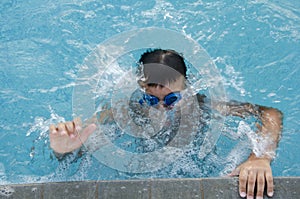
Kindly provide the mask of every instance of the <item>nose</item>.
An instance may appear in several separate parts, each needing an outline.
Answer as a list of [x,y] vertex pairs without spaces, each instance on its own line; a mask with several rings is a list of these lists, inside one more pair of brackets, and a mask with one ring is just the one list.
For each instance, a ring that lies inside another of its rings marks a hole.
[[165,106],[164,102],[160,100],[156,107],[158,108],[156,109],[164,109],[165,107]]
[[160,100],[159,102],[155,107],[159,110],[164,110],[165,112],[166,109],[170,109],[170,107],[165,104],[164,101]]

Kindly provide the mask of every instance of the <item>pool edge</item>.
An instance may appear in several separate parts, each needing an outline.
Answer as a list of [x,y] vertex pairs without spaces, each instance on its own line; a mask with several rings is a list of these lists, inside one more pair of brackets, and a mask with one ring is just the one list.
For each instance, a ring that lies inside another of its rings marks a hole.
[[[222,178],[201,178],[193,179],[189,178],[179,179],[156,179],[134,180],[123,180],[101,181],[81,181],[61,182],[14,184],[0,185],[0,198],[39,198],[43,199],[72,198],[113,198],[132,199],[136,198],[143,199],[194,198],[206,199],[209,198],[240,198],[238,194],[238,178],[231,178],[226,177]],[[273,199],[282,198],[288,199],[300,197],[300,177],[275,177],[274,180],[275,191]],[[266,195],[264,198],[268,198]]]

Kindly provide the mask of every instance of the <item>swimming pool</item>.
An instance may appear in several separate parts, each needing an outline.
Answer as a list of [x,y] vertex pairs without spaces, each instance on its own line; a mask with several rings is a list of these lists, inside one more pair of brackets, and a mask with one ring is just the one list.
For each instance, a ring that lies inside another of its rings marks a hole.
[[[121,32],[152,26],[169,29],[188,35],[202,45],[212,58],[223,77],[225,86],[230,98],[279,108],[284,114],[284,128],[276,159],[272,164],[274,176],[300,176],[299,144],[298,128],[300,121],[300,97],[297,87],[299,83],[300,25],[300,3],[289,0],[277,1],[258,0],[245,2],[233,1],[177,1],[95,1],[91,0],[81,1],[34,1],[22,2],[10,0],[3,0],[0,4],[1,43],[0,66],[1,117],[0,122],[0,175],[1,183],[15,183],[45,181],[98,179],[117,179],[132,178],[136,176],[122,174],[102,165],[90,157],[68,164],[59,164],[51,154],[47,130],[50,123],[65,119],[69,121],[72,117],[72,94],[78,71],[85,58],[91,53],[98,44]],[[100,176],[96,173],[102,171]]]

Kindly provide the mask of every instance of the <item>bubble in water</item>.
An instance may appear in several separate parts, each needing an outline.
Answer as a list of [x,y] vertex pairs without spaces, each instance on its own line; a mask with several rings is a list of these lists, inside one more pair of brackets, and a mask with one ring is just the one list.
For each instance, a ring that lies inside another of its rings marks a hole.
[[[39,141],[44,140],[44,144],[47,144],[48,140],[45,138],[48,138],[48,134],[49,127],[51,124],[55,124],[60,122],[64,122],[65,120],[64,118],[55,113],[55,112],[50,105],[49,107],[50,113],[50,118],[47,119],[42,117],[37,117],[34,119],[34,123],[32,124],[30,129],[27,131],[26,136],[31,136],[33,132],[34,133],[38,133],[38,137],[34,140],[34,144],[35,143]],[[29,155],[31,159],[33,159],[35,154],[35,146],[32,146]]]
[[55,113],[51,106],[49,106],[50,113],[50,118],[48,119],[41,117],[36,117],[34,120],[34,122],[30,129],[27,131],[26,136],[30,136],[33,132],[35,132],[39,131],[40,133],[40,137],[44,137],[49,128],[49,125],[61,122],[65,122],[65,120],[64,118],[60,116]]

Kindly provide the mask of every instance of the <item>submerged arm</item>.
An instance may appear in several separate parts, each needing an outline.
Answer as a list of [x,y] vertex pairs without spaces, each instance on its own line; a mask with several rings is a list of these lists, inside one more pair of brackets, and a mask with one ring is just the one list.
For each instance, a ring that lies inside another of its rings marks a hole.
[[263,147],[265,150],[263,154],[255,154],[258,156],[267,158],[271,160],[275,157],[275,151],[277,147],[281,135],[282,125],[282,113],[277,109],[271,107],[267,107],[258,105],[254,105],[250,103],[241,103],[233,101],[232,102],[228,102],[222,105],[219,104],[215,107],[222,113],[226,115],[238,116],[244,118],[248,116],[254,116],[260,120],[261,124],[257,123],[258,130],[257,133],[267,142],[263,142],[266,146]]
[[239,175],[239,190],[241,197],[254,197],[254,190],[256,184],[256,197],[263,197],[263,194],[265,186],[265,181],[267,184],[267,193],[269,197],[273,196],[274,189],[273,182],[272,171],[270,165],[271,161],[275,156],[275,152],[281,135],[282,125],[282,113],[278,110],[274,108],[255,105],[248,103],[229,102],[224,104],[219,103],[215,106],[221,113],[225,115],[229,115],[238,116],[244,118],[247,116],[254,116],[260,119],[261,124],[257,124],[258,129],[257,132],[262,138],[263,142],[257,144],[263,145],[262,147],[264,150],[259,153],[252,152],[246,161],[237,167],[230,175],[232,176]]

